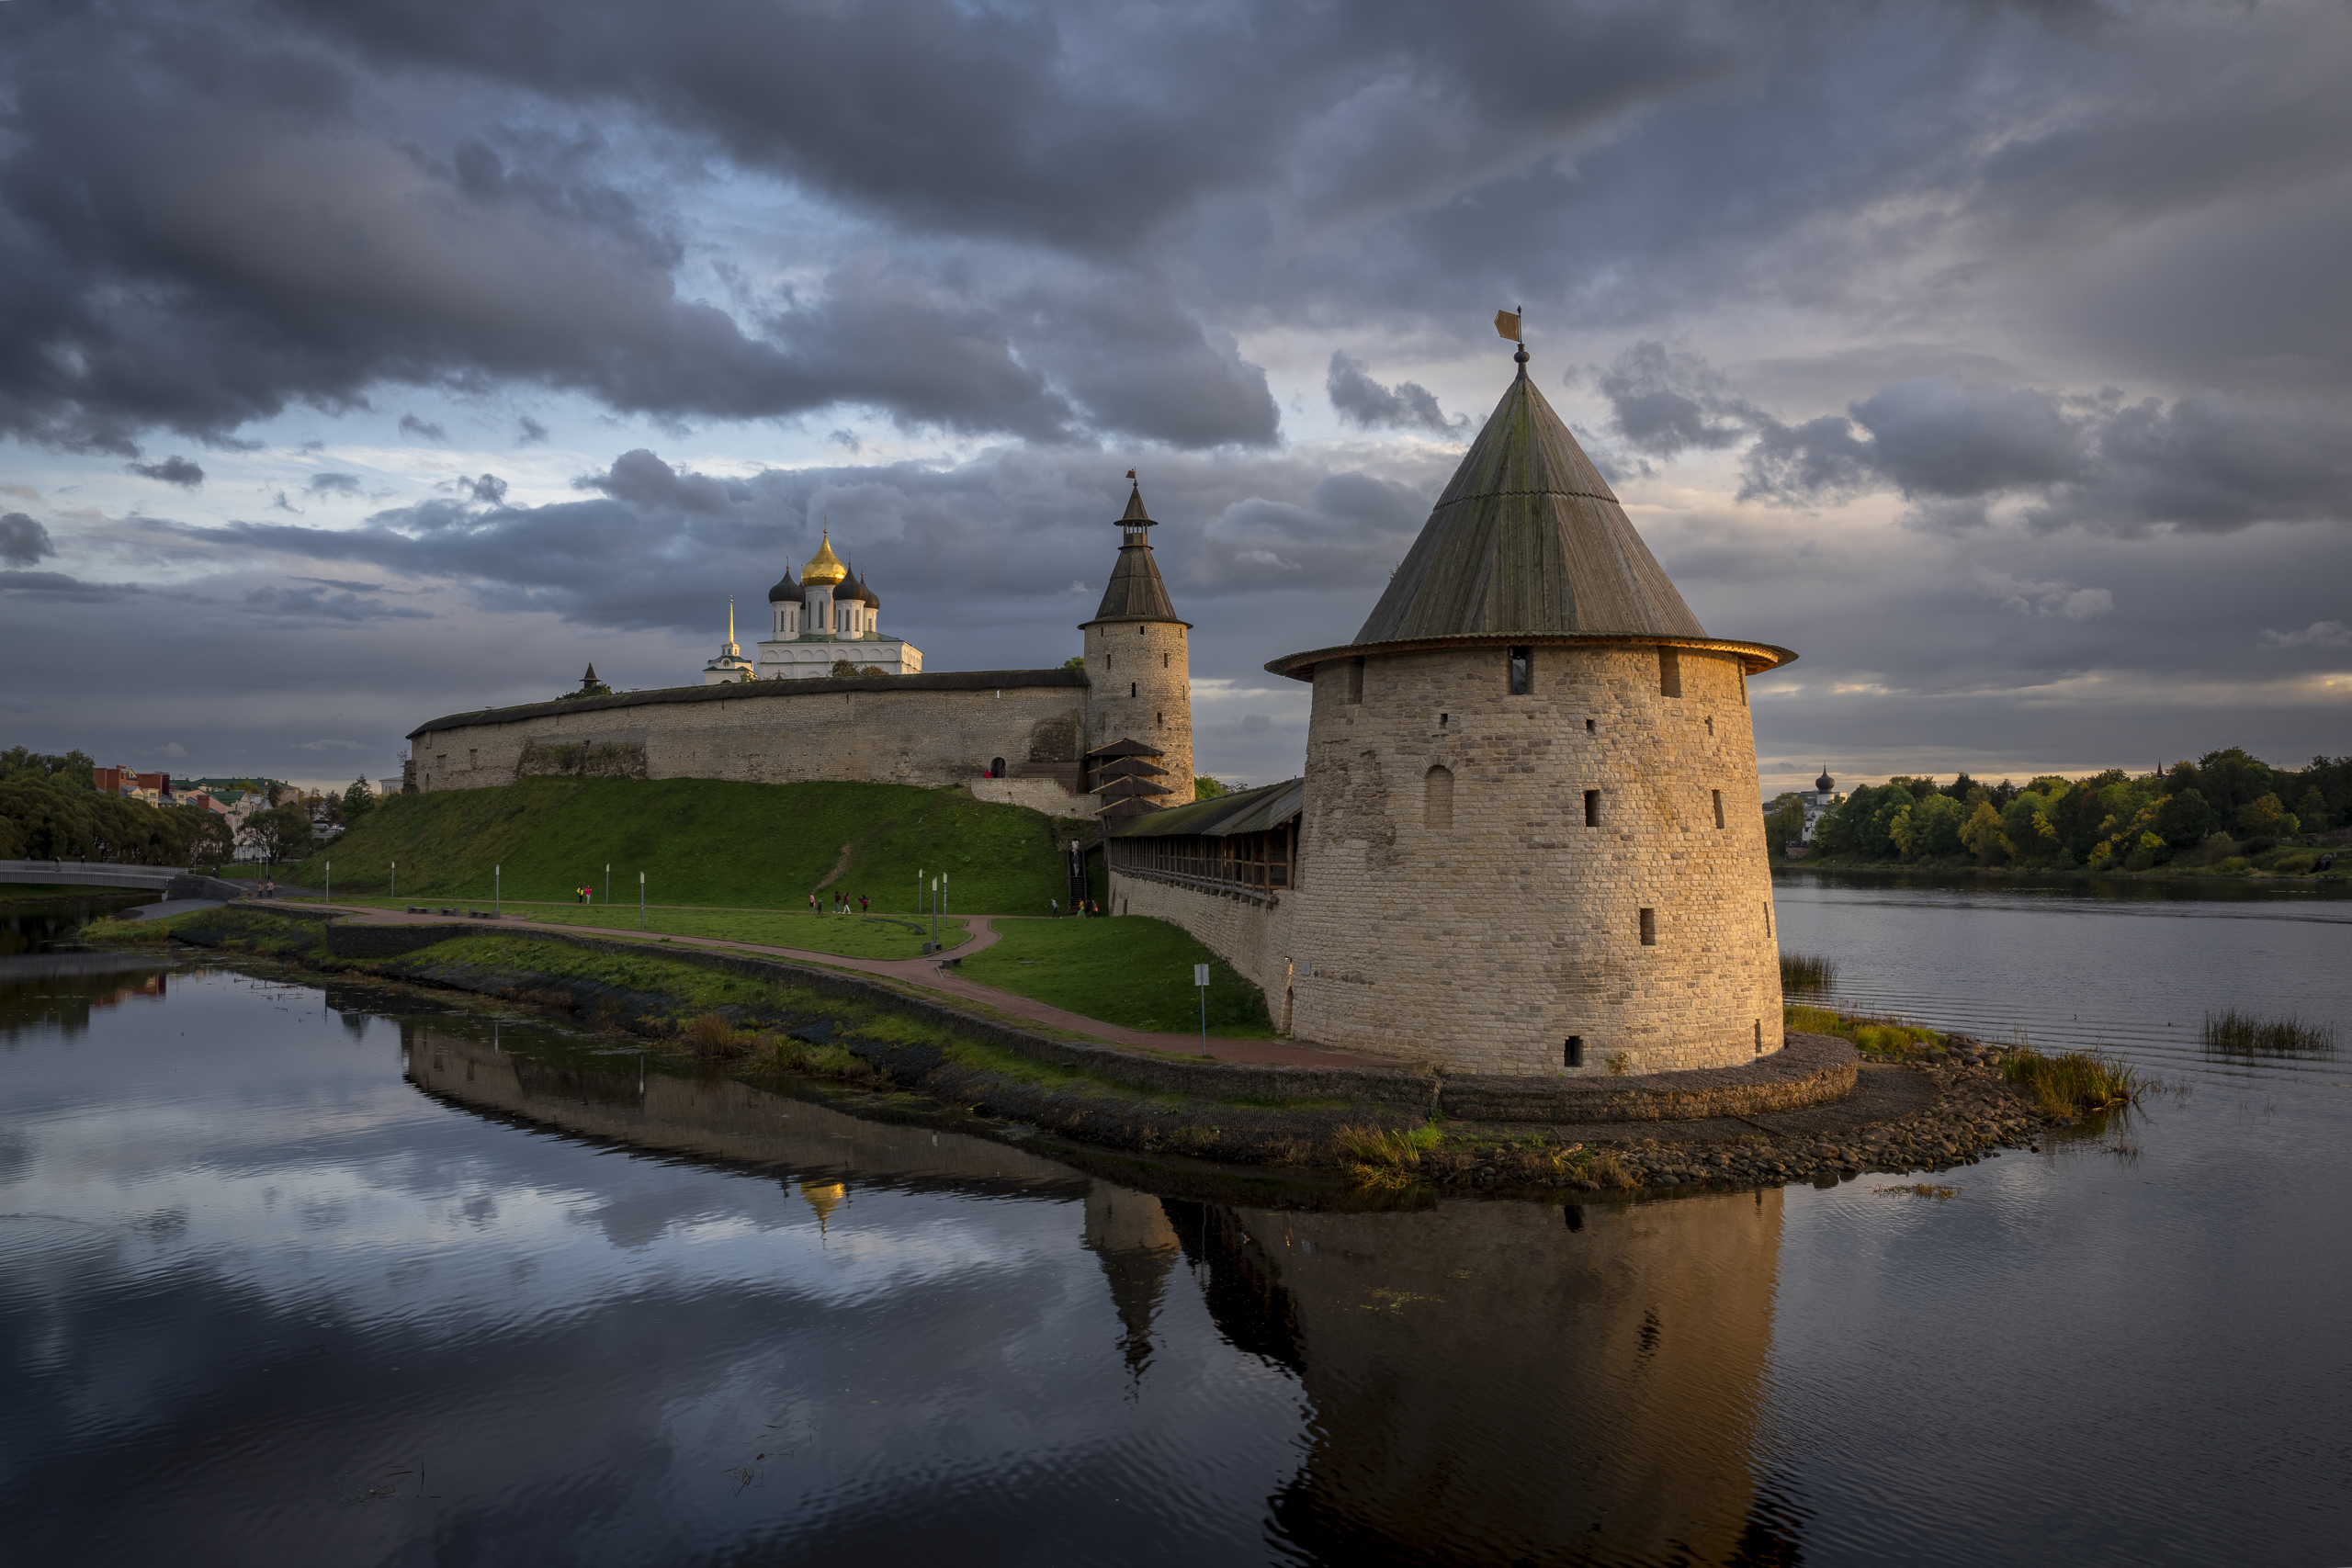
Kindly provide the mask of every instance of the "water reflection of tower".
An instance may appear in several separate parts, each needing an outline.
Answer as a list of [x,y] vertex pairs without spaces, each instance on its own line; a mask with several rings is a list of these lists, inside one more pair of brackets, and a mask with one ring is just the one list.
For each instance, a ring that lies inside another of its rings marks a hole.
[[1084,1201],[1084,1246],[1096,1254],[1109,1283],[1114,1303],[1124,1331],[1123,1349],[1131,1375],[1139,1379],[1150,1359],[1152,1328],[1181,1247],[1159,1199],[1096,1180]]
[[1533,1204],[1461,1201],[1407,1214],[1307,1214],[1216,1208],[1175,1218],[1188,1251],[1197,1224],[1213,1279],[1206,1304],[1229,1340],[1293,1366],[1313,1404],[1311,1457],[1271,1503],[1276,1529],[1312,1557],[1357,1561],[1650,1561],[1758,1564],[1793,1560],[1789,1528],[1758,1492],[1752,1447],[1769,1347],[1781,1209],[1778,1191],[1577,1211]]

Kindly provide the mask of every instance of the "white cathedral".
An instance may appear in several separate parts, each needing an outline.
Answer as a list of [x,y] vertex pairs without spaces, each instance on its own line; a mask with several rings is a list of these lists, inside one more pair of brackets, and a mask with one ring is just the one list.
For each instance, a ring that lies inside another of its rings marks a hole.
[[768,592],[772,615],[771,636],[756,644],[757,661],[745,657],[736,640],[733,609],[730,603],[728,637],[718,655],[703,667],[702,684],[713,684],[758,680],[820,678],[834,675],[838,663],[851,664],[857,674],[912,674],[922,671],[922,651],[901,638],[885,636],[879,629],[879,599],[831,550],[827,529],[818,552],[796,578],[790,571]]

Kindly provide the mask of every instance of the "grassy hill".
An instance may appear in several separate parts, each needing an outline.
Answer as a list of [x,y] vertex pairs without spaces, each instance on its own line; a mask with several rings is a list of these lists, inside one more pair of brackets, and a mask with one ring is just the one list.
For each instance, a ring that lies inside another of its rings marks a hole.
[[613,901],[634,903],[639,871],[654,903],[804,908],[808,893],[842,868],[829,886],[870,897],[877,910],[913,910],[918,874],[949,873],[948,913],[1044,913],[1048,900],[1067,898],[1061,841],[1091,832],[1091,824],[1058,822],[1029,809],[977,801],[967,790],[844,783],[771,784],[687,779],[644,781],[542,778],[500,787],[390,796],[360,823],[280,879],[316,887],[331,857],[337,892],[384,894],[396,860],[401,897],[487,899],[492,895],[493,865],[503,865],[503,894],[512,899],[564,899],[583,881],[604,889],[609,863]]

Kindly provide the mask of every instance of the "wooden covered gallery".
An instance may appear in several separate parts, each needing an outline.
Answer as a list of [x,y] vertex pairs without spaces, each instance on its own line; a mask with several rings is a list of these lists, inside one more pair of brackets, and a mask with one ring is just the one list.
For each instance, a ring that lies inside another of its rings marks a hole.
[[1298,834],[1305,796],[1304,779],[1293,780],[1137,816],[1113,829],[1105,843],[1108,864],[1114,873],[1216,891],[1236,891],[1268,896],[1298,886]]

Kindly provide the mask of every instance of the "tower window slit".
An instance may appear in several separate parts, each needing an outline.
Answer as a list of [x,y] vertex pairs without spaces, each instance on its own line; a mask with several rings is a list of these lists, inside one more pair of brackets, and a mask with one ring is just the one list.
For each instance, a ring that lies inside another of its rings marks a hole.
[[1639,908],[1639,939],[1641,945],[1656,945],[1656,910],[1652,908]]
[[1564,1048],[1564,1065],[1569,1067],[1579,1067],[1583,1066],[1585,1046],[1584,1038],[1578,1034],[1566,1037]]
[[1514,646],[1509,649],[1508,666],[1509,671],[1509,691],[1511,695],[1527,694],[1532,691],[1532,647]]
[[1662,646],[1658,649],[1660,685],[1661,694],[1666,698],[1679,699],[1682,694],[1678,649]]
[[1770,904],[1769,900],[1762,905],[1764,919],[1765,932],[1769,940],[1773,936],[1773,926]]
[[1754,1053],[1760,1055],[1764,1049],[1761,1032],[1760,1020],[1756,1020],[1754,1026]]
[[1365,660],[1359,656],[1349,660],[1342,670],[1342,699],[1349,705],[1362,705]]
[[1425,827],[1434,829],[1451,829],[1453,823],[1454,774],[1444,766],[1433,766],[1425,773]]
[[1722,794],[1719,789],[1712,792],[1714,825],[1720,830],[1725,827],[1725,821]]
[[1138,683],[1135,682],[1131,682],[1130,696],[1133,698],[1138,695]]
[[1585,728],[1588,734],[1597,733],[1597,725],[1594,719],[1588,717],[1585,721]]
[[1584,824],[1589,827],[1600,826],[1600,792],[1597,790],[1583,791]]

